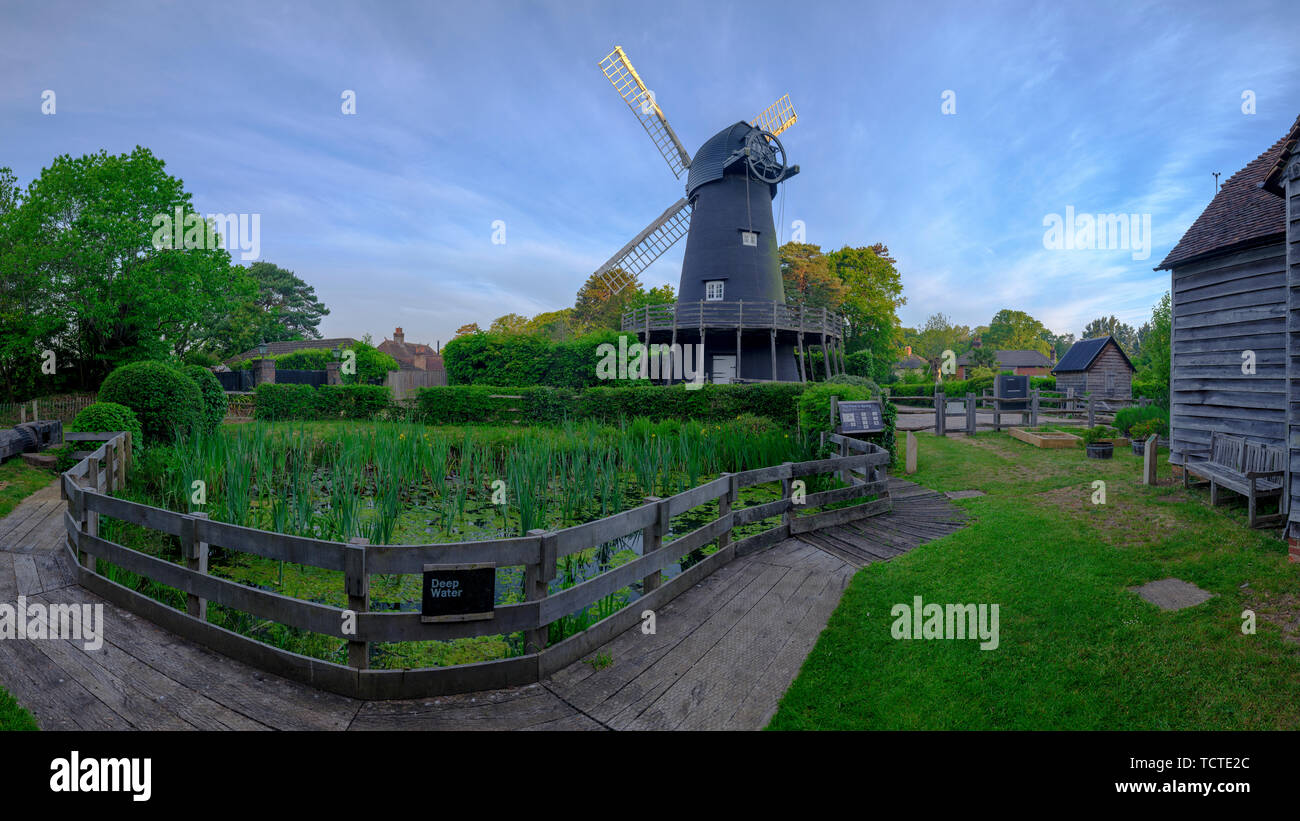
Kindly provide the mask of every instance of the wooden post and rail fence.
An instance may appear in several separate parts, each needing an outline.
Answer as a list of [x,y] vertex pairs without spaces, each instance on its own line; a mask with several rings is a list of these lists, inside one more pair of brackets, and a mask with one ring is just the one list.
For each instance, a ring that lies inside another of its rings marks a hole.
[[[1098,396],[1090,392],[1082,397],[1074,396],[1072,388],[1066,395],[1032,388],[1027,398],[1005,399],[993,395],[987,390],[980,396],[967,392],[963,400],[949,399],[943,391],[937,391],[931,396],[888,396],[889,400],[899,407],[933,406],[935,434],[942,436],[950,432],[948,417],[952,415],[964,415],[964,425],[958,430],[969,435],[977,431],[977,413],[984,412],[993,414],[992,429],[996,431],[1015,426],[1004,423],[1001,417],[1005,414],[1019,416],[1021,425],[1038,427],[1041,415],[1061,417],[1088,427],[1113,423],[1115,412],[1124,407],[1140,407],[1150,404],[1149,398],[1119,399]],[[955,408],[948,403],[962,401],[961,407]],[[1004,407],[1004,403],[1016,403],[1017,407]]]
[[[132,453],[129,433],[69,434],[68,439],[101,443],[61,477],[61,492],[67,500],[66,547],[78,583],[107,600],[181,636],[261,669],[341,694],[367,699],[417,697],[530,684],[580,659],[640,621],[642,610],[658,608],[736,557],[770,547],[795,534],[891,511],[887,471],[891,455],[877,445],[833,434],[828,439],[842,449],[839,456],[727,474],[667,498],[648,497],[641,506],[595,521],[555,531],[531,531],[524,537],[425,545],[371,545],[360,539],[344,543],[281,534],[214,521],[203,513],[178,513],[112,496],[125,484]],[[420,612],[373,612],[369,606],[369,577],[378,574],[421,574],[426,564],[457,565],[470,563],[524,568],[525,601],[495,606],[490,619],[424,622]],[[231,581],[208,573],[209,546],[340,572],[348,604],[347,609],[299,599]],[[523,633],[523,655],[485,662],[419,669],[369,669],[370,644],[377,642],[435,641]],[[207,619],[209,602],[293,628],[334,637],[347,646],[347,665],[291,653],[213,624]],[[642,556],[565,589],[551,590],[559,559],[639,532],[643,541]],[[111,542],[100,535],[101,515],[176,537],[181,544],[181,564]],[[548,646],[549,625],[639,581],[644,595],[580,633]],[[97,573],[99,559],[182,592],[186,609],[178,610]],[[791,491],[795,479],[821,474],[847,475],[850,485],[807,494],[802,505],[793,503]],[[715,502],[718,514],[707,523],[668,541],[672,517]],[[784,495],[775,501],[737,508],[741,489],[781,481]],[[716,542],[717,551],[667,581],[662,573],[688,554]],[[779,516],[779,524],[737,541],[733,529]],[[806,514],[801,511],[857,500],[856,504]]]

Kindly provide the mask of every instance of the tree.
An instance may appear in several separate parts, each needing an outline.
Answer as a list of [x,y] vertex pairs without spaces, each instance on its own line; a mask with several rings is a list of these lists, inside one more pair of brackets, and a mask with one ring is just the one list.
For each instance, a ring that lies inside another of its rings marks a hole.
[[576,332],[585,333],[603,329],[620,329],[623,314],[642,291],[641,286],[634,282],[615,292],[608,283],[620,279],[617,268],[605,276],[591,274],[577,293],[571,318]]
[[241,306],[242,333],[235,331],[228,343],[234,352],[241,352],[262,341],[271,342],[322,338],[318,328],[321,319],[330,311],[317,297],[314,289],[293,272],[266,261],[257,261],[245,269],[255,289],[254,295]]
[[845,286],[831,269],[830,261],[816,245],[790,242],[780,247],[779,254],[786,303],[791,306],[817,310],[839,311],[846,292]]
[[477,323],[469,323],[459,327],[456,332],[456,337],[472,334],[477,334],[482,332]]
[[565,308],[560,310],[540,313],[528,320],[525,330],[526,333],[540,335],[554,342],[566,341],[574,336],[574,330],[572,317],[574,308]]
[[499,317],[492,322],[489,327],[488,333],[510,334],[518,334],[527,332],[527,327],[529,320],[525,317],[515,313],[510,313]]
[[969,366],[974,369],[983,368],[993,369],[997,367],[997,355],[995,349],[983,345],[979,347],[973,347],[967,352]]
[[[77,383],[92,388],[117,364],[184,353],[196,344],[195,330],[212,326],[235,308],[241,295],[238,276],[232,274],[229,254],[220,246],[214,227],[194,211],[182,181],[165,173],[163,162],[141,146],[129,154],[111,156],[104,151],[74,159],[68,155],[57,157],[29,186],[19,205],[7,215],[3,250],[6,290],[25,277],[52,302],[41,310],[41,324],[54,326],[48,335],[61,363],[70,363]],[[158,226],[180,216],[181,247],[174,247],[173,233]],[[4,178],[5,202],[15,202],[11,175]],[[15,263],[27,272],[15,274]]]
[[55,365],[63,360],[55,337],[63,324],[61,314],[61,295],[54,290],[48,270],[39,269],[32,263],[37,250],[30,245],[28,214],[22,210],[22,192],[11,169],[0,167],[0,380],[4,401],[13,402],[54,391],[42,389],[55,386],[59,380],[42,371],[45,350],[56,352]]
[[983,346],[998,350],[1036,350],[1046,355],[1052,349],[1046,338],[1051,332],[1037,320],[1025,312],[1011,309],[1003,309],[996,313],[990,323],[988,331],[982,340]]
[[931,372],[938,382],[946,352],[951,351],[955,354],[962,341],[969,337],[969,327],[952,325],[948,317],[940,312],[929,316],[913,344],[913,352],[929,362]]
[[1146,386],[1155,399],[1164,406],[1168,405],[1170,394],[1171,356],[1171,308],[1170,293],[1166,292],[1153,308],[1153,312],[1148,331],[1143,341],[1141,355],[1134,364],[1138,372],[1135,377],[1135,387]]
[[902,337],[897,310],[907,302],[902,295],[901,277],[886,246],[879,243],[870,247],[844,247],[827,255],[829,267],[844,287],[845,292],[839,309],[846,321],[845,350],[850,353],[866,351],[871,353],[872,373],[866,374],[877,380],[886,379]]
[[1132,356],[1136,339],[1136,333],[1132,327],[1118,320],[1114,315],[1107,317],[1100,317],[1088,323],[1084,330],[1081,338],[1086,339],[1102,337],[1108,335],[1114,337],[1126,354]]

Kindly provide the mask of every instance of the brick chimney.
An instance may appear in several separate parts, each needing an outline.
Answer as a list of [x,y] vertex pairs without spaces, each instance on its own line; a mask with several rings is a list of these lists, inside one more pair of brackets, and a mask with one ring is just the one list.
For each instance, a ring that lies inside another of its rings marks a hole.
[[400,345],[404,343],[404,335],[403,328],[399,326],[395,328],[393,339],[394,342]]

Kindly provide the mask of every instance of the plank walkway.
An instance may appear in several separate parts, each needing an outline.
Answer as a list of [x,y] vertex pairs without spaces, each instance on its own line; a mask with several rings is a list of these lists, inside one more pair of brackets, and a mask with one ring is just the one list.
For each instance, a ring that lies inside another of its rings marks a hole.
[[538,684],[494,691],[399,701],[362,701],[321,691],[226,658],[106,602],[77,585],[61,549],[63,506],[55,483],[31,496],[0,522],[0,602],[83,603],[104,604],[103,647],[88,651],[81,640],[0,640],[0,683],[34,714],[41,728],[73,730],[134,729],[535,730],[760,729],[768,722],[859,566],[893,557],[962,527],[965,513],[937,492],[892,477],[893,513],[803,535],[728,564],[656,612],[656,633],[645,636],[639,625],[619,635],[592,656],[610,661],[606,667],[579,661]]

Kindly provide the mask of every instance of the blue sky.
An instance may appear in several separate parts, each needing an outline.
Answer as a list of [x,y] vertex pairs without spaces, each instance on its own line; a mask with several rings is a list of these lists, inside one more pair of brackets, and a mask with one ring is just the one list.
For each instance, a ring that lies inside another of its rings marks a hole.
[[[1216,170],[1226,178],[1275,142],[1300,112],[1293,10],[1283,3],[886,3],[548,2],[398,3],[0,3],[0,158],[26,185],[54,156],[147,146],[185,183],[199,212],[261,214],[261,257],[295,271],[314,286],[333,313],[320,326],[326,336],[388,336],[400,324],[410,341],[445,343],[462,323],[564,308],[589,273],[682,194],[682,188],[596,65],[617,44],[623,46],[690,152],[726,124],[749,119],[782,94],[790,94],[800,121],[781,138],[801,172],[776,200],[784,242],[799,219],[810,241],[827,249],[884,242],[898,260],[907,299],[900,318],[911,327],[938,311],[965,325],[985,324],[999,308],[1024,309],[1058,332],[1079,333],[1088,319],[1107,313],[1140,324],[1169,282],[1153,269],[1212,197]],[[1150,214],[1154,238],[1149,258],[1135,261],[1132,250],[1047,250],[1043,244],[1045,215],[1078,213]],[[646,273],[645,284],[677,283],[684,241]],[[341,113],[341,93],[356,91],[356,116]],[[41,115],[41,94],[57,93],[57,114]],[[955,92],[956,115],[941,113],[944,91]],[[496,219],[506,223],[506,244],[491,243]],[[1241,112],[1245,90],[1255,94],[1256,114]]]

